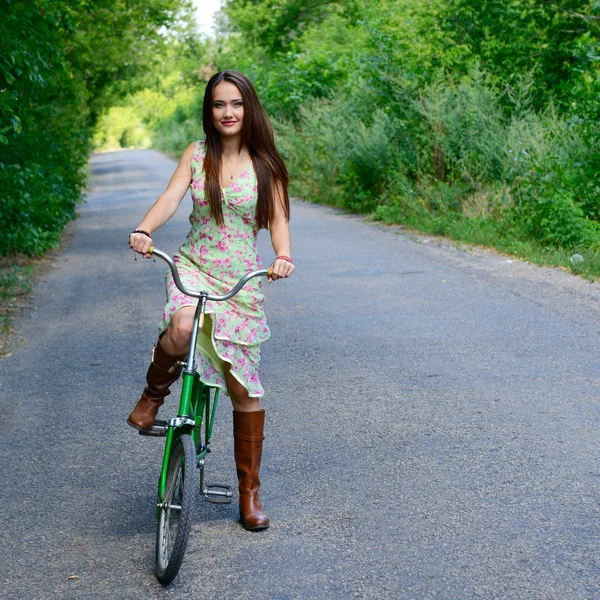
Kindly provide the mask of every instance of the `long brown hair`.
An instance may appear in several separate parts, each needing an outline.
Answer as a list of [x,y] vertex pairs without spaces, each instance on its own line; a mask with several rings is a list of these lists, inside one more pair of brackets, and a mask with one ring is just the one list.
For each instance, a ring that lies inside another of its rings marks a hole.
[[268,229],[270,220],[274,213],[274,201],[273,194],[275,186],[280,186],[283,193],[283,207],[287,220],[290,212],[288,190],[289,176],[283,160],[275,145],[272,126],[259,100],[253,85],[245,75],[235,71],[227,70],[216,73],[209,81],[205,91],[203,105],[203,127],[206,137],[206,154],[204,160],[205,186],[205,195],[209,203],[211,213],[219,225],[223,225],[222,194],[219,179],[222,154],[221,136],[213,125],[213,99],[215,86],[224,81],[234,84],[241,93],[244,110],[242,133],[239,150],[241,151],[244,145],[248,148],[256,175],[258,187],[258,200],[256,210],[256,227]]

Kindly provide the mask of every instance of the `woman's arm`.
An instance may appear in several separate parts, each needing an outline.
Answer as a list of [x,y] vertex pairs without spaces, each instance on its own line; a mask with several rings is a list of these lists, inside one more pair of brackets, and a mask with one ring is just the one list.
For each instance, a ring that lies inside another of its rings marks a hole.
[[[274,190],[273,214],[271,217],[269,226],[271,241],[276,257],[283,256],[287,258],[291,258],[291,239],[288,222],[285,213],[283,201],[283,190],[279,183]],[[272,265],[273,272],[268,281],[272,281],[281,278],[287,278],[294,272],[294,265],[290,262],[284,259],[276,259]]]
[[[191,170],[191,160],[195,143],[191,143],[184,152],[175,171],[170,180],[165,192],[159,196],[140,224],[136,229],[147,232],[150,236],[170,219],[176,211],[184,197],[191,182],[192,177]],[[131,233],[129,239],[130,247],[135,251],[149,258],[148,251],[152,243],[151,237],[138,233]]]

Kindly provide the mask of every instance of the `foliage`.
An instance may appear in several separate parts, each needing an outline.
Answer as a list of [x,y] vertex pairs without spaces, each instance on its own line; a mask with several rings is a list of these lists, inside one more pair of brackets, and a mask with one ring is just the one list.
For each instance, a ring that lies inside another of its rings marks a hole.
[[583,210],[575,203],[572,195],[564,191],[555,191],[546,198],[540,199],[532,205],[531,209],[526,216],[525,223],[532,236],[553,246],[570,248],[600,246],[600,225],[584,217]]
[[185,30],[169,41],[161,65],[153,70],[153,86],[135,91],[120,99],[102,115],[97,124],[94,139],[94,145],[99,151],[133,146],[142,147],[152,146],[172,155],[179,155],[191,140],[202,136],[202,101],[205,83],[214,72],[206,63],[207,42],[198,39],[193,30]]
[[35,255],[55,245],[65,224],[73,217],[86,181],[86,166],[93,127],[98,117],[115,98],[145,85],[143,78],[158,62],[161,49],[168,42],[163,28],[181,21],[188,3],[181,0],[107,0],[101,3],[91,3],[87,0],[64,1],[50,0],[1,0],[2,35],[0,39],[0,232],[0,255],[22,252]]
[[346,0],[228,0],[223,3],[217,39],[193,42],[184,36],[178,42],[184,51],[169,56],[151,89],[163,99],[151,110],[139,92],[129,96],[122,106],[136,108],[136,116],[155,146],[178,155],[189,141],[201,135],[200,109],[205,80],[216,70],[233,68],[248,73],[274,122],[278,141],[292,175],[293,192],[307,199],[332,204],[357,212],[369,213],[386,222],[401,222],[428,231],[492,245],[518,253],[531,252],[552,262],[562,260],[576,249],[586,260],[597,265],[600,242],[600,185],[596,182],[600,164],[600,3],[595,0],[566,0],[560,3],[537,0],[426,0]]
[[151,146],[151,140],[138,112],[133,106],[117,106],[112,107],[101,116],[97,124],[95,134],[93,139],[94,147],[100,150],[134,147],[141,148],[147,148]]
[[600,33],[600,5],[597,1],[565,0],[558,2],[544,2],[537,0],[513,0],[508,3],[502,0],[483,0],[479,2],[468,0],[445,0],[440,15],[442,28],[449,41],[467,47],[470,55],[477,57],[484,69],[503,82],[512,83],[521,75],[529,73],[535,83],[534,90],[537,107],[541,107],[550,96],[568,102],[573,81],[579,79],[581,73],[598,73],[598,37]]
[[[225,5],[222,12],[225,18],[222,22],[224,31],[241,33],[245,41],[251,46],[259,46],[265,49],[270,56],[275,56],[286,53],[295,47],[295,41],[314,23],[322,22],[327,16],[343,11],[341,4],[332,0],[265,0],[258,2],[251,0],[229,0]],[[351,1],[346,5],[353,5]]]

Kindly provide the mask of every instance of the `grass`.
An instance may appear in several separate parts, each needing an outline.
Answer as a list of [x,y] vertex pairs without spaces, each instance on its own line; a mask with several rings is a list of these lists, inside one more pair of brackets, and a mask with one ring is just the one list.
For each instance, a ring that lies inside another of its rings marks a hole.
[[[403,205],[381,206],[373,213],[372,218],[383,223],[403,225],[420,233],[442,236],[467,245],[486,247],[540,266],[548,266],[562,268],[591,281],[600,281],[600,251],[587,248],[560,248],[544,245],[521,232],[512,224],[502,221],[496,221],[490,218],[470,217],[456,212],[433,215],[408,202]],[[576,262],[571,259],[577,253],[584,259],[580,262]]]
[[8,356],[11,351],[10,341],[13,331],[12,323],[15,315],[27,305],[27,296],[33,288],[33,279],[40,260],[24,257],[0,258],[0,357]]

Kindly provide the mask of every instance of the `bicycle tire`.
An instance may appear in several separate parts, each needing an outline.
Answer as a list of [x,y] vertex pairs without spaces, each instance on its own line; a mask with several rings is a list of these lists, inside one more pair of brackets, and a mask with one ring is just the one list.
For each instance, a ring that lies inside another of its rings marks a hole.
[[[167,585],[176,577],[180,569],[186,550],[195,511],[199,484],[196,463],[196,455],[193,441],[190,435],[182,435],[176,441],[173,447],[169,461],[167,473],[167,483],[163,502],[164,506],[160,509],[157,528],[156,547],[156,577],[162,584]],[[180,509],[171,508],[171,505],[179,506]]]

